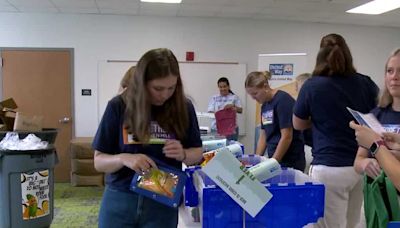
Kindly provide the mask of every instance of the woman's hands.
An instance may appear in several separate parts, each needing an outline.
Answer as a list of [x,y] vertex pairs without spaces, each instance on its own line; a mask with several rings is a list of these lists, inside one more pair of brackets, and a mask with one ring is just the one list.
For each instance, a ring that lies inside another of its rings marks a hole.
[[236,106],[233,104],[228,104],[224,106],[224,109],[232,109],[236,111]]
[[376,159],[372,158],[364,158],[361,163],[361,167],[364,173],[373,178],[378,177],[381,171],[381,168]]
[[[156,164],[151,158],[144,154],[137,154],[123,153],[119,155],[120,159],[123,165],[133,170],[137,173],[141,173],[142,174],[146,172],[151,168],[157,168]],[[186,158],[186,151],[187,150],[183,149],[181,142],[177,140],[167,140],[163,148],[163,152],[166,157],[175,159],[179,161],[184,161]]]
[[163,153],[164,153],[166,157],[175,159],[183,162],[186,158],[186,152],[182,145],[180,141],[173,139],[169,140],[167,140],[163,148]]
[[383,133],[384,139],[386,144],[389,149],[394,150],[400,150],[400,134],[396,133]]
[[224,109],[231,109],[235,111],[237,113],[242,113],[243,109],[240,107],[238,107],[234,104],[228,104],[224,106]]
[[369,149],[373,142],[375,142],[382,139],[382,138],[378,133],[374,132],[371,128],[364,126],[356,124],[354,121],[351,121],[349,125],[350,125],[351,128],[355,130],[355,133],[356,139],[359,145],[367,149]]
[[146,173],[150,168],[157,168],[157,166],[155,162],[145,154],[137,154],[123,153],[121,154],[120,155],[120,161],[121,159],[123,165],[133,170],[137,173],[142,174]]

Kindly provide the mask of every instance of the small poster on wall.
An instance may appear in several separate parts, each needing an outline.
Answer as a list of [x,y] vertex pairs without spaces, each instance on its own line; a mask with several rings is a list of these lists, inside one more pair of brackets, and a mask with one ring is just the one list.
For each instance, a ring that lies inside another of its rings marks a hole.
[[275,63],[273,64],[269,64],[269,72],[270,72],[272,76],[272,80],[280,80],[291,81],[293,80],[294,64],[292,63]]
[[[258,71],[269,71],[272,76],[269,81],[269,85],[273,88],[280,88],[281,86],[288,85],[295,82],[296,76],[303,73],[308,73],[311,71],[307,67],[307,53],[296,53],[277,53],[263,54],[259,54],[258,63]],[[292,93],[284,90],[290,94]],[[293,90],[295,88],[293,85]],[[295,91],[292,92],[295,93]]]
[[49,191],[49,170],[42,170],[37,172],[21,173],[21,183],[22,203],[22,207],[23,219],[26,220],[34,219],[48,215],[50,211],[49,210],[50,205],[49,204],[50,200]]

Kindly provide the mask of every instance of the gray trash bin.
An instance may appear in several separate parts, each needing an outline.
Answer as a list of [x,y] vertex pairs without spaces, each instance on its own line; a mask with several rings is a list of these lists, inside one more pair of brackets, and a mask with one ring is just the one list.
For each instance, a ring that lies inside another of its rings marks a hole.
[[[29,150],[25,151],[9,150],[0,150],[0,228],[24,228],[49,227],[53,219],[54,203],[54,167],[58,160],[54,145],[55,135],[53,141],[49,141],[49,147],[41,150]],[[41,138],[50,136],[45,134],[56,134],[55,130],[54,132],[41,133],[31,132]],[[0,133],[0,141],[5,134]]]

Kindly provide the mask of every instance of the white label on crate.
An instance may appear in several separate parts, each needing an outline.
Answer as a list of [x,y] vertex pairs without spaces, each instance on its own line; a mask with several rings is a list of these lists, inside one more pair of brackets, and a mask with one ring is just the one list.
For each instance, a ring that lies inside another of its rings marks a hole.
[[48,215],[51,212],[49,211],[50,205],[50,198],[49,194],[50,190],[49,181],[49,169],[39,171],[27,173],[21,173],[21,182],[22,204],[22,211],[23,219],[26,220],[34,219]]
[[249,214],[254,217],[259,213],[259,212],[272,197],[272,195],[245,167],[235,158],[233,154],[226,150],[223,150],[215,155],[215,157],[208,162],[202,169],[204,173],[208,176],[225,192]]

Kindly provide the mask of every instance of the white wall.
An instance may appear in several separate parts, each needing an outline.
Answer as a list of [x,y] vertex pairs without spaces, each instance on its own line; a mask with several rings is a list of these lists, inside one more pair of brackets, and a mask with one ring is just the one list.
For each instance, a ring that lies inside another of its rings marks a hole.
[[[259,53],[292,52],[308,52],[308,69],[312,70],[318,49],[321,36],[330,33],[339,33],[345,37],[352,51],[356,67],[360,72],[371,75],[377,83],[382,83],[383,67],[389,52],[399,45],[400,28],[382,28],[362,26],[335,25],[315,23],[303,23],[257,20],[229,19],[149,17],[120,16],[49,14],[16,14],[0,13],[0,47],[41,47],[74,48],[75,52],[74,90],[75,114],[75,136],[91,136],[96,132],[97,124],[97,94],[98,60],[116,59],[137,60],[147,50],[159,47],[168,47],[173,51],[179,60],[184,60],[186,51],[194,51],[196,61],[231,61],[245,63],[249,72],[257,69],[257,59]],[[247,96],[247,130],[247,135],[243,140],[247,148],[253,148],[254,130],[255,102]],[[93,96],[86,96],[82,97],[80,93],[82,88],[91,88]]]

